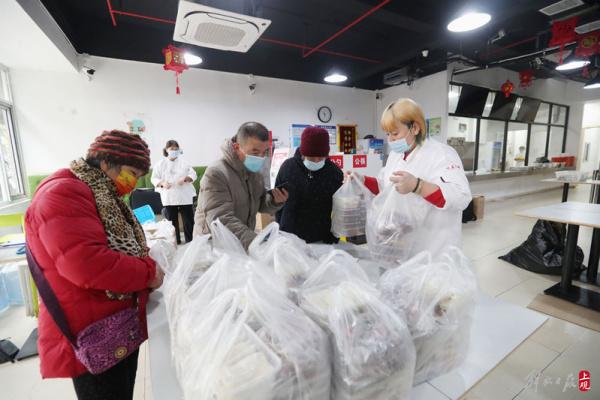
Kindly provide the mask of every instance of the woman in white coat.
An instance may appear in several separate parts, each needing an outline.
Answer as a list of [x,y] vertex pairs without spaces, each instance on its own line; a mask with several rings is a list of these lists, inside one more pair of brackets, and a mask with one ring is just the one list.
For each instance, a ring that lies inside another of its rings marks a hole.
[[415,193],[423,198],[428,209],[427,215],[415,234],[418,239],[411,255],[426,250],[430,251],[434,256],[447,245],[461,246],[462,212],[473,199],[460,157],[452,147],[432,139],[426,139],[426,125],[423,111],[417,103],[410,99],[403,98],[391,103],[384,111],[381,118],[381,126],[387,135],[390,152],[386,165],[377,178],[363,177],[364,184],[375,194],[390,184],[401,194]]
[[151,180],[154,185],[161,196],[165,217],[172,222],[175,228],[177,243],[181,243],[178,218],[178,214],[181,213],[184,227],[184,234],[186,242],[191,242],[194,223],[193,198],[197,195],[193,183],[198,178],[193,168],[184,162],[181,157],[182,152],[178,143],[174,140],[169,140],[163,150],[164,157],[153,169]]

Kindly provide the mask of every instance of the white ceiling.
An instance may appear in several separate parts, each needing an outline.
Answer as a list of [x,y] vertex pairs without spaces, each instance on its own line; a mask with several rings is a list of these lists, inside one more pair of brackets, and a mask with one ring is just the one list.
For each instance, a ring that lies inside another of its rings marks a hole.
[[0,63],[11,69],[29,69],[49,71],[75,72],[74,67],[53,43],[15,0],[0,0]]

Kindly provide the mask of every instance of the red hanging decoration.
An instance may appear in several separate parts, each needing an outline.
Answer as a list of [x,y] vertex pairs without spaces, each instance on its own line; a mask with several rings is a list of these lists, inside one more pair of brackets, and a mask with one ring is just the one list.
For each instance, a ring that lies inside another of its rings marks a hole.
[[179,95],[180,93],[179,80],[179,75],[188,68],[184,58],[184,51],[176,47],[170,45],[166,48],[162,50],[165,57],[165,65],[163,66],[164,70],[174,71],[176,76],[176,94]]
[[518,85],[522,88],[526,88],[530,87],[533,83],[533,81],[535,78],[533,69],[526,69],[528,70],[520,71],[519,73],[520,85]]
[[569,43],[575,41],[576,37],[575,29],[577,25],[578,17],[574,17],[567,19],[553,22],[551,29],[552,37],[549,46],[560,46],[559,60],[559,64],[562,64],[563,60],[563,56],[564,46]]
[[514,89],[514,84],[508,79],[502,84],[501,89],[507,99],[511,94]]
[[599,41],[600,31],[596,31],[581,35],[580,35],[578,39],[578,46],[575,51],[575,55],[583,58],[592,56],[600,52],[600,48]]

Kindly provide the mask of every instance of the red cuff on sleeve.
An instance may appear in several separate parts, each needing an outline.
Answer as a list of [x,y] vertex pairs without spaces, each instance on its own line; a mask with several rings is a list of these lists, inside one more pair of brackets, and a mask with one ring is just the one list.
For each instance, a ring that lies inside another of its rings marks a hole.
[[367,188],[375,195],[379,194],[379,189],[377,179],[373,177],[369,177],[365,176],[364,179],[364,183]]
[[446,201],[440,188],[437,189],[437,190],[425,198],[425,200],[429,202],[435,206],[439,208],[443,208],[446,202]]

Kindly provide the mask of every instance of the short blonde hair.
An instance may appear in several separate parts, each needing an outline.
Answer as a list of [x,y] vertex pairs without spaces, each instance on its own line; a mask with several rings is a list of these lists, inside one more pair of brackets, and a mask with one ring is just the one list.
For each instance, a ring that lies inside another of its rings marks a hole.
[[419,127],[419,132],[416,137],[417,143],[421,143],[425,139],[426,131],[426,125],[423,111],[419,105],[411,99],[407,98],[401,98],[387,106],[382,115],[380,125],[385,132],[391,132],[397,129],[400,124],[410,125],[415,124]]

